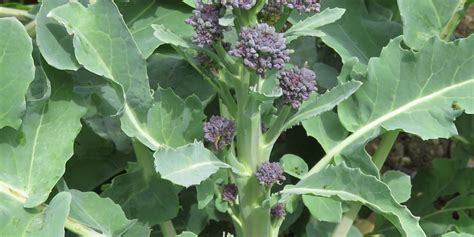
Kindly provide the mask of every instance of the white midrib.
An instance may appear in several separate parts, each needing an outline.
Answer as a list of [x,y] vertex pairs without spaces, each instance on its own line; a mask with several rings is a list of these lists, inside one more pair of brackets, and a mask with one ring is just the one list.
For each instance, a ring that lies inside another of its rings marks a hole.
[[[153,145],[155,149],[157,149],[162,146],[158,141],[154,139],[151,135],[142,128],[140,123],[133,112],[131,108],[128,106],[125,91],[123,90],[123,92],[125,96],[124,102],[124,106],[125,114],[135,129],[144,139],[146,139],[149,144]],[[97,57],[99,62],[110,77],[110,79],[117,83],[119,83],[122,88],[123,89],[122,85],[113,77],[113,74],[94,46],[88,39],[88,38],[81,34],[80,30],[75,30],[70,27],[64,22],[63,22],[62,18],[54,14],[54,12],[50,12],[47,16],[53,18],[57,20],[66,27],[69,27],[76,35],[80,36],[82,40],[86,42],[95,53]]]
[[379,126],[384,122],[395,117],[400,114],[407,111],[412,108],[418,105],[442,95],[443,94],[452,90],[465,86],[469,84],[474,84],[474,77],[458,84],[452,85],[443,89],[423,97],[421,97],[406,104],[384,115],[362,127],[337,145],[332,149],[322,158],[320,162],[315,165],[309,172],[302,177],[302,180],[311,175],[318,172],[326,166],[334,156],[339,154],[347,147],[351,144],[356,141],[375,128]]
[[26,190],[30,191],[31,181],[31,175],[33,168],[36,155],[36,148],[38,141],[39,134],[41,129],[45,111],[46,105],[43,105],[40,116],[40,119],[38,123],[38,127],[36,128],[34,137],[33,142],[31,155],[30,159],[30,163],[28,171],[28,176],[27,181]]

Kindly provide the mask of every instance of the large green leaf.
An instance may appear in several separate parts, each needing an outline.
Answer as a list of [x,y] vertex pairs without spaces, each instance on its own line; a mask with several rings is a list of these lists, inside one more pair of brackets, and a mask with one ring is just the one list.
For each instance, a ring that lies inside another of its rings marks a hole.
[[285,31],[285,36],[287,43],[292,41],[301,36],[316,36],[320,37],[324,34],[318,28],[323,26],[334,22],[341,18],[345,11],[344,9],[336,8],[332,8],[330,9],[326,9],[320,13],[316,14],[301,21],[295,22],[297,21],[292,22],[294,23],[292,27]]
[[173,218],[177,215],[179,205],[177,196],[174,185],[170,182],[162,179],[156,174],[146,178],[142,167],[131,165],[125,174],[116,177],[112,182],[111,186],[102,193],[101,196],[110,198],[120,205],[129,218],[136,218],[141,222],[146,223],[152,226],[156,224],[164,222]]
[[24,207],[35,207],[46,200],[52,188],[64,173],[66,161],[72,156],[74,140],[81,127],[80,119],[85,113],[86,109],[78,104],[78,99],[72,92],[72,81],[68,79],[66,74],[51,69],[46,71],[52,86],[51,97],[46,100],[32,101],[28,103],[26,113],[19,131],[8,128],[0,129],[0,149],[1,153],[0,180],[21,191],[28,197]]
[[364,0],[326,0],[322,2],[322,9],[337,7],[347,9],[341,19],[329,25],[319,28],[325,35],[321,37],[324,43],[333,48],[341,56],[343,63],[356,56],[362,64],[367,64],[370,58],[378,56],[383,46],[387,44],[391,38],[395,37],[401,34],[401,27],[399,23],[388,21],[381,21],[370,16],[369,15]]
[[[326,161],[348,149],[361,146],[380,132],[382,127],[387,130],[402,129],[409,133],[413,133],[425,139],[444,137],[449,137],[456,134],[456,129],[452,121],[464,110],[468,114],[474,113],[474,103],[472,91],[474,90],[474,79],[471,72],[474,67],[474,37],[469,38],[451,43],[445,43],[436,38],[431,39],[420,52],[413,52],[402,49],[400,45],[401,36],[391,42],[382,52],[381,57],[371,59],[368,69],[368,76],[363,86],[350,98],[339,105],[338,112],[340,120],[348,130],[353,132],[350,136],[328,151],[324,160]],[[322,167],[313,168],[309,173],[316,171]]]
[[143,143],[152,149],[156,149],[161,146],[160,142],[155,139],[146,128],[145,122],[147,110],[152,106],[152,98],[148,81],[145,62],[132,36],[128,30],[115,4],[110,0],[102,0],[88,6],[88,8],[77,2],[72,2],[51,11],[48,16],[52,17],[64,25],[70,32],[74,34],[74,44],[76,57],[81,64],[90,71],[103,76],[114,82],[119,84],[123,88],[126,101],[124,107],[124,113],[121,118],[122,128],[129,137],[136,137]]
[[17,129],[21,123],[21,117],[25,110],[25,96],[29,84],[33,81],[35,73],[35,68],[31,54],[33,49],[31,40],[22,24],[14,18],[1,18],[0,22],[0,94],[2,99],[0,99],[0,129],[7,126]]
[[185,5],[171,0],[133,0],[127,3],[120,3],[119,8],[123,15],[123,17],[144,57],[148,58],[158,46],[164,43],[153,36],[155,30],[150,26],[153,24],[162,24],[166,27],[174,30],[174,32],[186,38],[190,39],[193,33],[192,27],[186,24],[185,23],[185,19],[191,15],[191,9]]
[[150,231],[149,228],[140,224],[135,220],[128,220],[119,205],[116,204],[111,200],[107,198],[102,198],[95,193],[91,192],[82,192],[75,190],[70,190],[69,192],[72,196],[70,211],[70,218],[86,226],[102,233],[102,236],[110,237],[121,236],[133,237],[135,234],[140,233],[139,235],[135,235],[136,237],[149,236]]
[[303,195],[303,202],[310,212],[313,217],[318,220],[327,222],[338,223],[341,221],[342,213],[342,207],[341,202],[326,197],[322,197],[310,195]]
[[47,14],[53,9],[68,3],[70,0],[43,0],[39,11],[36,18],[36,40],[41,54],[48,64],[62,70],[77,70],[80,66],[74,55],[74,51],[72,37],[58,22],[53,19],[47,17]]
[[187,187],[199,184],[211,175],[215,173],[221,168],[230,168],[229,165],[221,161],[210,151],[205,148],[201,142],[196,142],[174,149],[163,149],[159,150],[154,154],[156,171],[160,173],[161,177],[179,185]]
[[403,29],[404,33],[404,42],[409,46],[415,49],[420,49],[426,41],[434,36],[441,36],[443,29],[456,11],[461,10],[465,1],[463,0],[426,0],[422,1],[402,0],[397,0],[404,27]]
[[288,185],[281,191],[284,195],[295,194],[312,194],[317,196],[337,198],[344,201],[350,201],[359,202],[367,206],[376,212],[380,213],[397,227],[402,236],[426,236],[418,223],[418,218],[414,217],[406,207],[400,205],[393,197],[388,186],[373,176],[364,174],[358,169],[349,168],[345,166],[332,166],[320,172],[308,176],[295,185]]
[[55,196],[51,201],[49,207],[41,207],[30,209],[24,208],[21,201],[19,201],[3,192],[2,187],[0,187],[0,209],[0,233],[4,236],[18,236],[41,237],[45,236],[54,237],[63,237],[65,233],[64,229],[64,225],[69,212],[71,197],[70,193],[61,193]]

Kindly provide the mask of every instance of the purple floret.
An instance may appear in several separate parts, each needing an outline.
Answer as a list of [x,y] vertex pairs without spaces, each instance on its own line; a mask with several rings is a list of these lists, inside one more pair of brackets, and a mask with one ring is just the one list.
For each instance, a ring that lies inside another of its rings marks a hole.
[[261,185],[270,186],[276,183],[279,184],[286,179],[284,175],[283,174],[283,170],[280,164],[281,163],[276,162],[270,163],[272,162],[265,162],[259,167],[258,168],[256,172],[256,176],[258,181]]
[[223,32],[227,29],[219,24],[219,17],[221,9],[218,5],[214,4],[205,4],[198,0],[195,10],[192,11],[193,15],[186,20],[185,22],[193,27],[195,32],[193,37],[193,41],[201,48],[208,47],[218,40],[223,39]]
[[317,90],[315,78],[316,78],[315,73],[311,70],[306,68],[306,66],[302,68],[296,67],[292,69],[288,70],[284,70],[279,73],[278,77],[279,81],[283,94],[285,103],[290,104],[293,108],[297,109],[301,106],[302,102],[308,99],[311,93]]
[[250,68],[256,71],[257,75],[264,76],[266,70],[275,68],[276,69],[280,69],[290,60],[289,55],[290,51],[286,48],[285,39],[282,33],[275,32],[275,28],[263,23],[250,28],[246,27],[242,28],[237,42],[234,48],[230,52],[231,55],[242,58],[245,65]]
[[237,197],[238,191],[237,186],[234,184],[228,184],[223,187],[222,198],[224,201],[231,202],[235,201]]
[[289,0],[287,4],[286,4],[289,8],[294,9],[300,12],[300,13],[307,12],[320,12],[320,0]]
[[209,120],[204,126],[204,137],[207,141],[211,142],[216,150],[221,150],[225,146],[233,142],[235,134],[235,125],[234,121],[218,116],[212,116]]
[[271,215],[276,218],[284,218],[286,216],[286,212],[284,203],[278,203],[273,207],[271,209]]
[[255,1],[257,0],[221,0],[221,3],[227,7],[237,8],[242,9],[248,10],[252,8],[255,5]]

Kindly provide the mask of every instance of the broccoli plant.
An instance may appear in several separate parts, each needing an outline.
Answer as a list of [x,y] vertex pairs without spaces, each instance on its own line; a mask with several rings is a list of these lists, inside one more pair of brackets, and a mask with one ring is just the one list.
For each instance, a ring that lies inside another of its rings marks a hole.
[[[137,0],[123,1],[101,0],[44,0],[37,5],[9,4],[0,7],[0,236],[25,236],[235,236],[239,237],[302,236],[469,236],[474,234],[473,144],[474,82],[474,37],[456,38],[453,33],[471,1],[401,0],[285,0],[281,1],[259,0]],[[400,132],[428,139],[450,138],[453,145],[450,159],[438,160],[414,173],[382,168]],[[376,146],[372,152],[365,150],[369,143]]]

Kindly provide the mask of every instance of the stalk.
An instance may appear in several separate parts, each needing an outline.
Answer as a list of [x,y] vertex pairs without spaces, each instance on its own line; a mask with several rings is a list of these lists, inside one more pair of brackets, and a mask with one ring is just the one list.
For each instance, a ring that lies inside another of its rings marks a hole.
[[455,13],[453,14],[448,22],[444,27],[440,33],[440,38],[443,39],[448,40],[451,36],[457,27],[462,18],[464,14],[464,13],[463,9],[466,2],[466,0],[464,0],[460,2]]
[[[377,150],[373,157],[373,161],[379,170],[381,169],[390,152],[392,147],[396,140],[401,130],[394,130],[388,132],[384,134]],[[341,222],[337,225],[331,237],[342,237],[347,235],[354,221],[358,217],[358,213],[361,209],[362,205],[358,203],[353,203],[349,211],[345,213],[343,217]]]
[[21,20],[31,20],[35,18],[33,14],[28,13],[28,11],[10,8],[2,7],[0,7],[0,17],[15,17]]
[[171,221],[167,221],[159,224],[161,231],[163,235],[163,237],[176,237],[177,235],[177,234],[172,222]]

